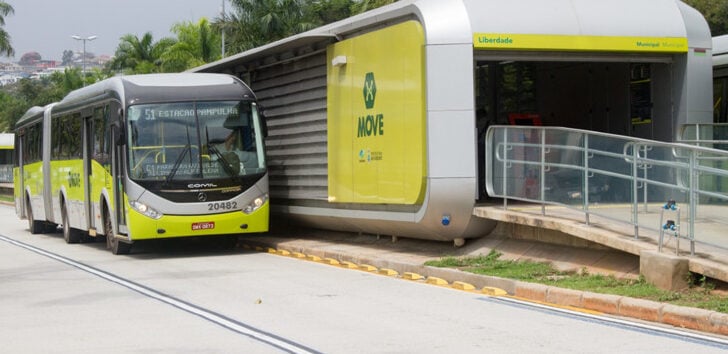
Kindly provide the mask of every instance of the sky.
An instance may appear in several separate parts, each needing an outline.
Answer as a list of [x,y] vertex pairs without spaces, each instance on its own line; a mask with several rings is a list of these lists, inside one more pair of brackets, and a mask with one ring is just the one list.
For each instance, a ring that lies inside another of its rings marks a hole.
[[[130,34],[140,37],[147,32],[152,32],[154,42],[164,37],[173,37],[170,29],[177,22],[190,21],[197,22],[202,16],[212,20],[220,15],[223,0],[4,0],[14,8],[15,12],[5,18],[5,29],[11,37],[11,44],[15,51],[14,58],[0,57],[0,61],[18,61],[23,54],[32,51],[38,52],[44,60],[61,60],[64,50],[83,51],[83,41],[72,39],[72,34],[84,38],[97,35],[96,40],[86,41],[86,51],[99,55],[113,55],[123,35]],[[226,3],[226,10],[230,9],[230,3]]]

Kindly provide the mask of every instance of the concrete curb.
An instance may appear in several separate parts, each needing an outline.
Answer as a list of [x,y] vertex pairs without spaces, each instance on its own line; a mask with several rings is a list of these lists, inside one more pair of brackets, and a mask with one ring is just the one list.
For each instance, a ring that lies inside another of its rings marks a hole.
[[[405,279],[442,286],[449,286],[455,289],[493,295],[494,288],[503,290],[494,293],[508,295],[531,301],[559,306],[589,310],[611,315],[633,318],[682,328],[723,335],[728,335],[728,314],[695,308],[683,307],[635,298],[567,289],[544,285],[465,272],[456,269],[440,268],[394,261],[382,258],[360,257],[340,250],[328,251],[302,246],[280,245],[275,241],[257,239],[242,241],[244,248],[320,262],[331,265],[340,266],[351,264],[360,265],[356,269],[391,276],[398,276]],[[296,255],[306,255],[305,259]]]

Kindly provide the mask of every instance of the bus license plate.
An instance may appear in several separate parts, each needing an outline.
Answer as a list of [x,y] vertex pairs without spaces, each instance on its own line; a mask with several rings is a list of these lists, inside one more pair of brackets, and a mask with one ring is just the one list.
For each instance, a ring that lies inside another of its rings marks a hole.
[[191,225],[193,231],[214,229],[215,227],[215,223],[213,222],[198,222],[196,223],[192,223],[192,227]]

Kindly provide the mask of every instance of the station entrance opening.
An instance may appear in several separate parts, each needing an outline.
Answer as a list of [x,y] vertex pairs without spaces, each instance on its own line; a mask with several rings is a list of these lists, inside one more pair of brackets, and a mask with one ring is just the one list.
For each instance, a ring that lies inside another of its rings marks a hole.
[[[510,54],[484,52],[475,56],[474,76],[476,119],[478,134],[479,185],[483,185],[485,152],[484,146],[485,132],[490,125],[537,125],[566,127],[655,140],[671,141],[674,134],[673,114],[673,72],[672,55],[577,55],[540,53]],[[485,196],[482,187],[480,196]]]

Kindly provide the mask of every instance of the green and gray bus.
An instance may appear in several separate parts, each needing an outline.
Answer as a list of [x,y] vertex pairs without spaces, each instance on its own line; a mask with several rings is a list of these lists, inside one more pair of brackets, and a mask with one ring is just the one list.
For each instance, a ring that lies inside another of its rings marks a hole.
[[128,253],[134,241],[161,238],[219,235],[234,243],[240,233],[268,231],[269,220],[268,180],[263,141],[266,130],[253,92],[240,80],[230,75],[182,73],[127,76],[110,78],[72,92],[61,101],[44,107],[32,107],[16,124],[14,183],[16,211],[20,217],[28,219],[31,233],[51,232],[61,225],[66,243],[76,243],[103,237],[114,254]]

